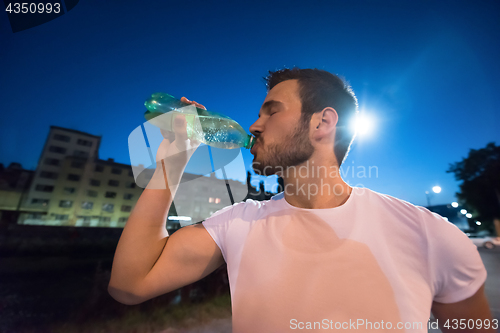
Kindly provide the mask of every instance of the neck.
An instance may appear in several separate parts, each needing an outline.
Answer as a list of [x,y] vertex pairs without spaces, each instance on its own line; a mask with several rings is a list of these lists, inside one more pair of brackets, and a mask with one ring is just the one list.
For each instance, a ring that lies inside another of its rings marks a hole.
[[296,207],[310,209],[321,209],[337,207],[345,203],[351,194],[352,188],[341,179],[338,164],[316,164],[313,160],[309,160],[300,165],[288,168],[280,175],[284,181],[284,195],[287,202]]

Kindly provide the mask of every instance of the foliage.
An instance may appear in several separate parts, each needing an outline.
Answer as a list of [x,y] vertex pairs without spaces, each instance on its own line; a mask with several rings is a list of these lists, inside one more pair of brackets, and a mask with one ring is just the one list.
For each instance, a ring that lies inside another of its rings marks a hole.
[[471,149],[468,156],[461,161],[451,164],[447,172],[454,173],[456,180],[462,182],[460,185],[460,192],[456,193],[458,199],[462,205],[477,214],[474,218],[481,221],[487,229],[492,229],[492,220],[500,218],[500,146],[496,146],[494,142],[489,142],[485,148],[479,149]]

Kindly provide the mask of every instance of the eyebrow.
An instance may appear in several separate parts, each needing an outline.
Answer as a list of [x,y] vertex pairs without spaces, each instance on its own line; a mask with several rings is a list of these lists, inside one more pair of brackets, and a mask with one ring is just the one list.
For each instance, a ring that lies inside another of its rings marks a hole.
[[[270,108],[277,106],[275,107],[280,107],[284,104],[282,102],[274,100],[269,100],[262,105],[261,109],[263,110],[267,110],[272,109]],[[259,118],[261,115],[259,111],[259,113]]]

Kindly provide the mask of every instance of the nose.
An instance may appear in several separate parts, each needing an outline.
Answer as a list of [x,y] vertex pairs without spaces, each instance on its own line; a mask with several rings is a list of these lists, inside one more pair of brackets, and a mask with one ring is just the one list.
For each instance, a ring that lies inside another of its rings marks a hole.
[[257,137],[262,134],[264,126],[263,122],[261,118],[259,118],[251,125],[249,129],[253,136]]

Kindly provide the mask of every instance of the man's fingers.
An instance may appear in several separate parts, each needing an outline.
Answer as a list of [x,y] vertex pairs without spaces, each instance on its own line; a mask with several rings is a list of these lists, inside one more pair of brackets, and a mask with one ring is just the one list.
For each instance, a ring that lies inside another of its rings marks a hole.
[[206,110],[206,107],[201,104],[194,101],[191,101],[185,97],[182,97],[181,100],[182,102],[190,104],[194,104],[196,107]]
[[194,103],[196,107],[206,110],[206,107],[201,104],[198,103],[194,101],[192,101],[193,105]]
[[160,131],[163,137],[171,143],[172,142],[175,140],[175,133],[161,129],[160,130]]
[[184,141],[188,139],[187,132],[187,122],[185,118],[186,116],[182,114],[177,114],[179,115],[175,115],[174,121],[173,128],[175,135],[175,139],[178,141]]

